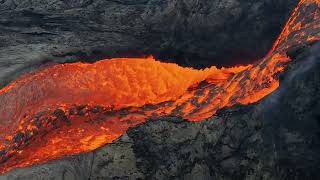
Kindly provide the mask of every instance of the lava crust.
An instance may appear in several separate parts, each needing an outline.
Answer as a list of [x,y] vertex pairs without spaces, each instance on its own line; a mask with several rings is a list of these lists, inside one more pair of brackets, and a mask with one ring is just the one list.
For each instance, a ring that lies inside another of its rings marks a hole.
[[254,103],[277,89],[279,85],[279,76],[291,59],[286,53],[297,46],[310,44],[320,39],[320,0],[301,0],[295,9],[279,37],[268,54],[257,63],[246,66],[219,69],[215,67],[201,70],[180,67],[174,64],[159,62],[152,58],[122,58],[99,61],[93,64],[79,63],[62,64],[44,68],[35,72],[21,77],[7,86],[0,90],[0,108],[1,119],[0,124],[0,172],[5,172],[15,167],[22,167],[44,162],[65,156],[93,150],[118,138],[129,128],[146,121],[146,120],[164,116],[178,116],[193,121],[199,121],[214,115],[218,109],[239,103],[243,104]]

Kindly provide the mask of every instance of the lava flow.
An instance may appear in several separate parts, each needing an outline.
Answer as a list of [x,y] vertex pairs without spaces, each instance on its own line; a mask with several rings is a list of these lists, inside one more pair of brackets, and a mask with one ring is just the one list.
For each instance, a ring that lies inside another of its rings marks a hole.
[[0,173],[5,172],[15,167],[22,167],[40,163],[70,155],[93,150],[107,143],[111,142],[123,134],[128,128],[144,122],[149,119],[165,116],[179,116],[191,121],[197,121],[213,116],[218,109],[238,103],[246,104],[256,102],[272,92],[279,86],[279,75],[290,61],[286,54],[291,48],[312,43],[320,39],[320,0],[301,0],[293,12],[284,29],[268,54],[259,62],[251,65],[220,69],[213,67],[202,70],[180,67],[175,64],[158,62],[153,57],[145,58],[119,58],[99,61],[93,64],[81,63],[62,64],[44,68],[32,73],[26,74],[0,90],[0,153]]

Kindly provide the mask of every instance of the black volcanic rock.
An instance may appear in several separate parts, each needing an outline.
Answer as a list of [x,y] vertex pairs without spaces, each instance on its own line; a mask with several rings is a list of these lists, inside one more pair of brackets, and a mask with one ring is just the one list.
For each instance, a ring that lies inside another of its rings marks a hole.
[[217,115],[201,122],[188,122],[178,118],[170,117],[150,121],[131,129],[116,141],[92,152],[48,162],[47,164],[34,166],[26,168],[15,169],[1,176],[0,180],[27,179],[73,179],[77,180],[94,179],[219,179],[228,180],[234,179],[243,180],[247,179],[258,180],[314,180],[320,178],[320,99],[320,43],[311,49],[305,48],[289,65],[282,77],[281,84],[279,88],[271,94],[257,103],[246,105],[238,105],[220,110]]
[[245,64],[265,55],[280,32],[293,8],[298,0],[166,0],[42,0],[0,0],[0,88],[14,79],[19,75],[36,68],[45,63],[52,62],[56,63],[71,62],[81,60],[93,61],[99,59],[111,57],[138,56],[152,54],[162,59],[167,59],[183,65],[198,67],[213,65]]

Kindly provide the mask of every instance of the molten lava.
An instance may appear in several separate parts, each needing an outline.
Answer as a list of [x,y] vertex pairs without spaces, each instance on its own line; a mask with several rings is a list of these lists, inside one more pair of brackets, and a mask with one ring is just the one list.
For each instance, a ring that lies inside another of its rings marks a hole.
[[320,39],[320,0],[301,0],[293,12],[283,31],[266,57],[257,63],[252,65],[220,69],[213,67],[202,70],[180,67],[174,64],[160,62],[151,57],[147,58],[121,58],[99,61],[93,64],[77,63],[54,65],[23,76],[0,90],[0,162],[0,172],[5,172],[15,167],[22,167],[44,162],[62,157],[92,150],[111,142],[120,136],[129,128],[153,118],[164,116],[180,116],[191,121],[201,120],[213,116],[218,109],[238,103],[246,104],[255,102],[274,91],[279,85],[279,75],[290,61],[286,54],[289,49],[298,45],[311,43]]

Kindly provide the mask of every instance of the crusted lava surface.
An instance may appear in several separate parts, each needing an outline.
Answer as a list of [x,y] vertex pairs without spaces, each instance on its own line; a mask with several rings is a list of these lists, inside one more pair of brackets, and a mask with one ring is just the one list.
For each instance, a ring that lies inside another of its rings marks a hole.
[[[291,59],[287,54],[290,50],[298,46],[312,44],[320,38],[320,0],[301,0],[295,9],[276,42],[268,54],[258,62],[247,66],[219,69],[214,67],[203,70],[196,70],[188,68],[183,68],[173,64],[161,63],[152,58],[118,59],[97,62],[93,64],[77,63],[57,65],[40,70],[22,77],[0,90],[0,98],[4,103],[0,105],[1,121],[0,145],[1,161],[0,168],[1,172],[5,172],[15,167],[22,167],[44,162],[65,156],[93,150],[118,138],[129,128],[153,118],[158,118],[164,116],[178,116],[193,121],[199,121],[212,116],[219,109],[239,103],[246,104],[258,101],[278,88],[279,84],[279,76]],[[159,77],[155,78],[152,74],[160,67],[164,70],[156,73]],[[105,71],[96,67],[105,67]],[[85,74],[89,68],[91,74]],[[136,62],[142,66],[135,66]],[[137,76],[128,76],[135,73]],[[98,81],[103,86],[98,86]]]

